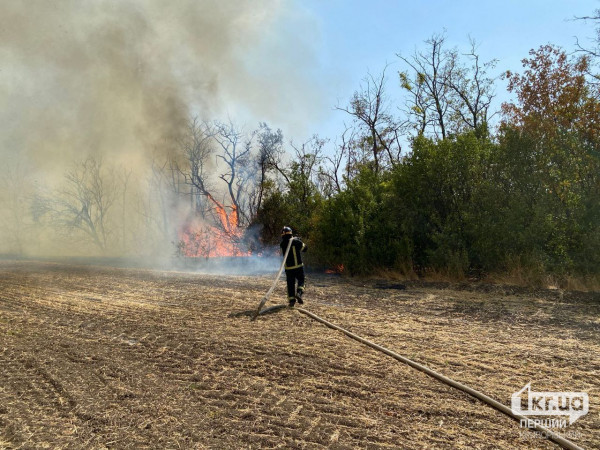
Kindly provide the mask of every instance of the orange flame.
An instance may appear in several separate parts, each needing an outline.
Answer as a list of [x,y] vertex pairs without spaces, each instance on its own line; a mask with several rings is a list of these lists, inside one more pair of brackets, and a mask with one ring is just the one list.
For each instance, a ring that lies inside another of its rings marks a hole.
[[338,264],[340,265],[336,265],[331,269],[329,269],[325,270],[325,273],[330,274],[342,274],[344,271],[344,265],[342,264]]
[[214,206],[215,219],[219,222],[215,225],[200,222],[193,220],[184,224],[179,232],[179,239],[178,248],[179,254],[188,257],[203,257],[207,258],[216,257],[249,256],[250,252],[242,245],[242,238],[243,230],[238,226],[239,222],[239,217],[236,205],[228,208],[232,211],[228,213],[224,205],[218,202],[214,198],[210,198]]

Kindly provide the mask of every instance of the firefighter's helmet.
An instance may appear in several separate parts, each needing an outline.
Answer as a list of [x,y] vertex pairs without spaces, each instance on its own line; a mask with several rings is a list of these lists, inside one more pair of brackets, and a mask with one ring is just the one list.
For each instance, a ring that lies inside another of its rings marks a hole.
[[287,235],[292,235],[292,229],[290,227],[286,226],[284,226],[281,233],[282,236]]

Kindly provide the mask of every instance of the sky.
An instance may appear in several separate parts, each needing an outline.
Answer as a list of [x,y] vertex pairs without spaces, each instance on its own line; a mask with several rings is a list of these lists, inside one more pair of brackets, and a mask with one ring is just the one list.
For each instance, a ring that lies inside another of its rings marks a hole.
[[[367,73],[378,74],[389,63],[387,88],[392,97],[400,95],[396,74],[403,67],[397,55],[409,56],[419,49],[424,49],[424,41],[435,34],[445,33],[447,48],[469,49],[469,37],[476,40],[481,61],[498,60],[494,75],[498,76],[506,70],[520,71],[522,58],[527,57],[529,50],[548,43],[558,45],[571,52],[575,46],[575,35],[583,43],[594,35],[592,24],[573,20],[575,16],[587,16],[600,8],[600,0],[452,0],[423,0],[403,1],[381,0],[304,0],[294,3],[294,12],[289,12],[279,27],[285,33],[297,33],[296,40],[287,39],[282,42],[296,44],[287,50],[292,53],[299,48],[304,55],[312,53],[312,62],[303,68],[305,76],[319,93],[319,101],[302,111],[303,104],[289,112],[306,120],[288,124],[286,117],[272,119],[279,120],[287,135],[298,136],[314,133],[331,138],[339,133],[348,117],[343,112],[334,110],[336,105],[344,106]],[[498,81],[496,105],[509,98],[505,90],[505,83]]]

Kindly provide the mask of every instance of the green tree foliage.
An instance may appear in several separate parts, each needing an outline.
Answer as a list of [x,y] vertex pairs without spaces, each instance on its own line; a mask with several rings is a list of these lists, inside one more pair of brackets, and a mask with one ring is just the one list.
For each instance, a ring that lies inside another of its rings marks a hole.
[[462,275],[469,269],[470,261],[478,258],[473,253],[472,244],[474,240],[472,218],[476,211],[473,200],[484,176],[486,164],[490,150],[489,140],[477,138],[474,131],[440,141],[434,141],[421,136],[414,140],[412,152],[394,173],[393,193],[392,200],[398,206],[389,208],[396,215],[396,222],[400,227],[397,234],[408,236],[413,245],[412,262],[418,268],[430,267],[440,270],[448,270],[456,275]]
[[[259,221],[273,234],[285,222],[309,236],[313,255],[327,267],[342,267],[351,275],[368,273],[382,269],[442,272],[455,277],[462,277],[471,272],[509,272],[519,268],[542,279],[547,275],[600,275],[600,87],[590,75],[590,55],[575,59],[553,46],[543,46],[523,60],[524,70],[521,74],[507,73],[508,87],[516,96],[516,102],[502,105],[503,119],[496,134],[490,134],[486,122],[493,87],[477,68],[479,63],[473,51],[474,66],[472,78],[454,53],[442,53],[451,63],[438,81],[448,90],[443,98],[450,105],[457,94],[467,107],[460,116],[463,126],[449,126],[452,116],[438,115],[436,126],[445,133],[419,133],[410,139],[410,152],[394,159],[394,164],[381,164],[384,152],[370,151],[374,144],[372,128],[357,128],[349,145],[340,148],[347,151],[343,182],[323,196],[319,192],[312,168],[319,165],[319,151],[297,151],[296,158],[281,173],[286,180],[285,189],[270,189],[259,212]],[[404,75],[405,89],[416,86]],[[487,81],[477,89],[476,76]],[[430,97],[415,96],[415,105]],[[336,159],[336,175],[341,160]]]
[[281,167],[279,162],[276,168],[283,180],[281,183],[271,182],[266,183],[264,187],[264,199],[258,211],[255,224],[262,225],[261,238],[264,243],[274,244],[279,240],[281,228],[285,225],[290,227],[305,238],[309,238],[313,229],[314,218],[318,214],[323,198],[317,187],[319,155],[323,142],[315,137],[300,147],[296,149],[296,158],[285,167]]
[[259,209],[254,223],[261,226],[260,236],[262,241],[266,244],[275,245],[279,239],[281,230],[284,224],[288,224],[293,214],[290,203],[287,195],[273,188],[273,184],[271,182],[265,190],[265,197]]
[[347,189],[324,203],[315,226],[314,251],[321,262],[330,267],[343,266],[345,271],[351,274],[366,273],[378,268],[393,268],[400,260],[399,255],[408,253],[402,246],[400,240],[395,234],[394,218],[388,211],[390,187],[389,174],[379,174],[367,165],[360,168],[356,177],[347,181]]
[[535,202],[543,208],[545,220],[543,251],[548,269],[557,272],[600,270],[599,259],[591,255],[588,249],[596,245],[598,232],[598,207],[600,200],[600,128],[597,121],[600,116],[600,91],[598,85],[588,82],[589,62],[587,57],[570,60],[562,50],[549,46],[544,46],[536,51],[530,51],[531,58],[523,60],[525,71],[522,75],[508,73],[509,89],[517,93],[518,103],[503,105],[505,116],[500,140],[508,147],[518,142],[529,161],[527,175],[537,182]]

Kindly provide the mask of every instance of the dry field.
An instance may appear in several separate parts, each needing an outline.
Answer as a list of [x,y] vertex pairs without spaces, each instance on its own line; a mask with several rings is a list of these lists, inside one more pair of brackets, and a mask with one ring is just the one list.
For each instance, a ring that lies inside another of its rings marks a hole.
[[[250,321],[242,312],[253,309],[271,284],[274,275],[251,277],[209,275],[32,262],[0,261],[0,448],[540,448],[558,448],[542,439],[528,439],[516,422],[464,394],[321,325],[296,311],[288,309]],[[573,441],[584,448],[600,448],[600,300],[597,294],[566,293],[486,286],[408,283],[405,291],[385,282],[347,280],[334,276],[308,275],[306,308],[330,321],[483,392],[509,406],[511,394],[530,382],[536,391],[585,391],[590,397],[590,412],[567,429]],[[279,303],[286,297],[282,280],[272,300]]]

